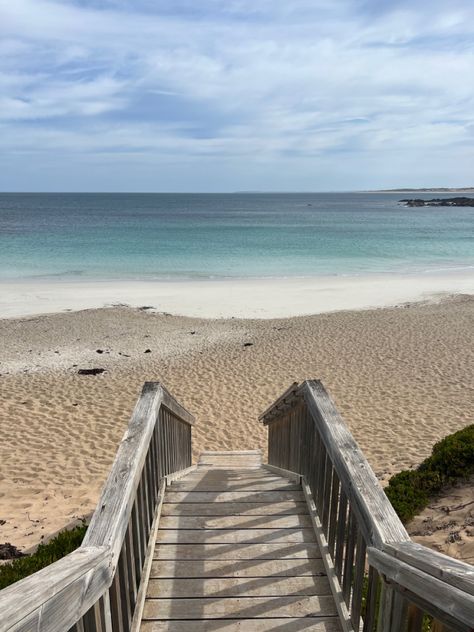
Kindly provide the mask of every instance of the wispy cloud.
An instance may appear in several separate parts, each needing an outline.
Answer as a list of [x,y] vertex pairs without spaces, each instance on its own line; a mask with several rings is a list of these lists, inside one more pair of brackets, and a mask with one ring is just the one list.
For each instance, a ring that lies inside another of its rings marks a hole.
[[[119,189],[165,190],[178,181],[180,189],[282,188],[282,176],[287,188],[323,189],[408,184],[456,184],[468,181],[473,168],[474,92],[474,6],[467,0],[398,2],[327,0],[285,2],[278,0],[187,1],[115,0],[104,1],[0,0],[0,138],[1,189],[102,188],[83,165],[100,163],[100,174]],[[43,166],[35,176],[38,159]]]

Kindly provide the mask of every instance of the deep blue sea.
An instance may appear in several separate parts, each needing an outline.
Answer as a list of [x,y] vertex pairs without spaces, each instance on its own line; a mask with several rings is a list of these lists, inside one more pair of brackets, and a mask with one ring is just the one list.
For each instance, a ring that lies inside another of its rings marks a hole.
[[0,279],[38,278],[65,279],[168,279],[276,277],[334,275],[363,275],[373,273],[404,273],[445,272],[474,268],[474,208],[407,208],[397,202],[402,197],[441,197],[437,194],[365,193],[239,194],[14,194],[0,194]]

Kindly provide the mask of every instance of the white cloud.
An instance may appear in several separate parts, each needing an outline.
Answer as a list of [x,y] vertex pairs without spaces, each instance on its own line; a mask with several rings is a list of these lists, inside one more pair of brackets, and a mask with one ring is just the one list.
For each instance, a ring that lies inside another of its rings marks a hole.
[[386,152],[389,145],[395,151],[415,152],[440,150],[452,158],[463,144],[471,141],[474,122],[474,52],[469,44],[474,34],[474,9],[469,2],[401,4],[393,11],[370,11],[370,4],[356,12],[354,2],[264,1],[236,0],[232,2],[166,3],[161,14],[153,3],[113,2],[97,7],[47,0],[0,0],[0,17],[4,38],[0,46],[0,119],[4,126],[0,144],[5,152],[29,152],[33,154],[62,151],[94,154],[141,153],[145,159],[173,156],[176,160],[202,156],[260,158],[277,163],[291,155],[310,161],[336,151],[357,157],[362,152]]

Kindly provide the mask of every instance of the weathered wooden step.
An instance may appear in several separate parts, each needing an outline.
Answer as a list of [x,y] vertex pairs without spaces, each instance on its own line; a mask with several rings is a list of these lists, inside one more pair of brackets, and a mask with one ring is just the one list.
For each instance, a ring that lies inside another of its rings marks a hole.
[[180,479],[172,483],[172,488],[179,483],[199,485],[197,484],[215,484],[219,483],[230,484],[254,484],[273,483],[277,482],[284,483],[292,483],[296,482],[289,479],[283,478],[257,476],[253,477],[242,476],[238,477],[232,477],[224,476],[226,477],[208,476],[194,476],[191,478],[187,476]]
[[243,516],[258,515],[263,516],[294,515],[307,514],[308,511],[306,502],[300,501],[288,501],[272,503],[270,510],[267,503],[244,502],[194,503],[190,502],[184,503],[172,503],[168,502],[168,495],[165,495],[165,500],[162,507],[162,516],[182,516],[186,515],[195,516],[227,516],[238,515]]
[[249,450],[247,451],[205,451],[201,453],[198,462],[198,467],[215,468],[249,468],[260,467],[262,463],[262,450]]
[[271,632],[342,632],[338,617],[316,618],[279,618],[253,619],[197,620],[190,620],[146,621],[141,624],[140,632]]
[[282,528],[283,529],[300,527],[301,528],[312,528],[312,523],[310,517],[304,514],[288,515],[280,515],[276,516],[272,515],[252,516],[233,515],[217,516],[162,516],[160,520],[160,529],[234,529],[238,528],[245,529],[253,529],[257,528],[268,529]]
[[262,470],[261,468],[254,470],[237,470],[233,469],[229,470],[210,470],[203,468],[199,468],[187,474],[181,480],[230,480],[247,480],[251,481],[258,480],[295,480],[276,475],[269,471]]
[[236,456],[262,456],[262,449],[249,449],[247,450],[205,450],[201,451],[200,455],[200,459],[205,456],[205,457],[214,456],[227,456],[231,457]]
[[314,617],[332,615],[336,615],[335,603],[332,596],[279,596],[273,597],[201,598],[191,599],[147,599],[144,606],[143,619],[187,619],[258,618],[277,617],[275,618]]
[[204,583],[200,578],[164,579],[150,579],[147,591],[147,598],[192,598],[213,597],[217,599],[228,597],[265,597],[307,595],[331,595],[331,591],[327,577],[302,576],[302,577],[218,578],[207,579]]
[[305,576],[313,575],[320,576],[326,576],[324,565],[321,559],[260,560],[223,560],[219,561],[207,560],[161,560],[152,562],[150,578],[206,578],[229,577],[257,577],[261,576],[274,577]]
[[280,543],[278,544],[232,544],[228,545],[218,544],[161,544],[155,548],[154,559],[163,560],[215,560],[270,559],[274,560],[285,559],[305,559],[320,558],[321,554],[317,545],[310,543]]
[[297,482],[281,478],[277,479],[271,478],[238,478],[234,479],[230,478],[221,479],[204,477],[200,479],[189,479],[186,477],[173,483],[168,489],[168,491],[178,490],[177,485],[196,486],[210,485],[214,486],[218,485],[231,486],[247,486],[270,485],[274,484],[283,485],[290,484],[299,486]]
[[230,492],[279,491],[301,491],[301,486],[283,479],[269,482],[265,481],[261,482],[257,481],[252,482],[248,481],[220,481],[212,482],[208,481],[198,482],[188,482],[184,478],[185,482],[177,482],[172,484],[169,489],[170,492],[187,492],[191,491],[196,492],[221,492],[225,491]]
[[302,528],[298,527],[285,529],[278,528],[274,529],[160,529],[157,534],[157,545],[164,543],[189,544],[239,544],[244,543],[263,544],[315,542],[315,536],[312,528]]
[[166,493],[166,501],[176,503],[208,503],[231,502],[237,503],[242,502],[265,503],[267,506],[267,513],[274,513],[271,504],[288,501],[294,501],[305,502],[303,491],[286,491],[281,492],[277,491],[259,492],[191,492],[176,492],[170,491]]
[[[209,454],[202,456],[202,461],[210,463],[210,470],[201,466],[185,477],[173,483],[165,495],[149,579],[141,632],[163,632],[168,629],[177,632],[211,632],[215,630],[235,632],[296,632],[307,630],[322,632],[342,632],[306,502],[298,478],[282,478],[267,470],[253,468],[248,461],[242,466],[243,455]],[[224,458],[233,460],[234,468],[222,462]],[[251,458],[261,458],[258,452]]]
[[[216,471],[223,470],[227,471],[234,466],[228,464],[222,463],[222,465],[206,465],[202,466],[206,471],[210,471],[211,469]],[[254,466],[246,466],[242,465],[240,468],[240,471],[257,471],[261,468],[258,465]],[[201,469],[200,465],[197,470]]]

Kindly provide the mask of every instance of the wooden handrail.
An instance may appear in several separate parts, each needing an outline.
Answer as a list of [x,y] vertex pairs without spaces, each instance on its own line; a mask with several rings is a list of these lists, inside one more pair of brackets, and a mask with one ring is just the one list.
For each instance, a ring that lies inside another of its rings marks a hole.
[[189,467],[191,463],[191,433],[194,417],[176,401],[162,385],[156,382],[147,382],[144,386],[118,450],[81,547],[52,565],[16,583],[0,592],[0,632],[30,632],[62,632],[74,627],[88,632],[117,630],[123,632],[130,630],[156,510],[159,491],[166,483],[166,476]]
[[474,597],[474,566],[471,565],[428,548],[410,540],[409,542],[405,542],[386,544],[383,547],[384,552],[435,578],[439,579],[443,582],[461,590]]
[[384,576],[385,581],[389,582],[393,587],[426,612],[435,617],[440,622],[459,632],[472,632],[474,624],[474,600],[471,595],[455,587],[420,570],[416,567],[375,548],[370,547],[367,552],[369,564]]
[[308,380],[299,385],[294,383],[282,396],[259,417],[265,425],[270,425],[284,414],[286,409],[281,410],[281,405],[290,395],[294,401],[304,400],[328,455],[335,469],[341,485],[350,501],[364,535],[367,545],[381,546],[387,542],[409,541],[409,536],[379,484],[373,471],[320,380]]
[[0,591],[0,630],[40,630],[44,632],[67,630],[75,624],[106,590],[112,581],[111,557],[109,549],[104,548],[82,546],[67,556],[26,578]]
[[258,418],[261,421],[266,425],[274,418],[278,415],[292,402],[293,402],[298,395],[301,389],[301,387],[298,382],[293,382],[284,393],[277,398]]
[[303,487],[312,515],[317,538],[323,552],[323,558],[345,632],[358,630],[384,632],[421,631],[425,612],[436,618],[439,625],[464,632],[474,632],[474,567],[412,542],[364,456],[321,382],[311,379],[299,385],[293,384],[259,417],[269,429],[269,464],[281,471],[288,470],[301,476]]
[[145,383],[144,388],[151,385],[158,385],[161,390],[162,396],[162,405],[168,409],[175,417],[179,418],[182,422],[186,423],[192,427],[195,423],[195,417],[180,404],[169,392],[162,384],[156,383]]
[[110,547],[114,562],[116,563],[126,531],[131,512],[135,494],[144,464],[147,449],[155,426],[156,420],[163,396],[163,391],[159,384],[146,383],[137,402],[127,429],[119,447],[113,464],[92,517],[83,542],[83,546],[103,546]]
[[343,487],[350,501],[352,509],[357,515],[358,524],[364,533],[366,544],[381,547],[384,543],[407,541],[411,539],[381,487],[371,467],[336,408],[334,403],[320,381],[313,380],[304,382],[303,393],[306,403]]

